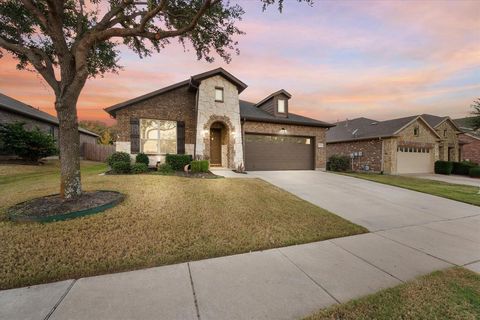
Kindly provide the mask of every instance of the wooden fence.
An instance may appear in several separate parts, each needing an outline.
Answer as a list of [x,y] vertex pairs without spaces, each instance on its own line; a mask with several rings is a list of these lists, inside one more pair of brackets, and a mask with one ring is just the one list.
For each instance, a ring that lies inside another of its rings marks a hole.
[[109,156],[113,153],[115,152],[115,146],[113,145],[105,145],[90,143],[83,143],[82,146],[82,155],[85,160],[97,161],[101,162],[105,162],[108,157]]

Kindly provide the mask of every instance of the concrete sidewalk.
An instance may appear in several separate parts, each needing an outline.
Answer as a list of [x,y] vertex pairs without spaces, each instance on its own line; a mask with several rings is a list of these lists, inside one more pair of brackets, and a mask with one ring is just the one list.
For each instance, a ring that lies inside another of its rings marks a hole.
[[0,319],[198,319],[298,319],[327,306],[343,302],[393,286],[430,272],[455,265],[464,266],[476,272],[480,272],[480,208],[449,200],[353,178],[314,172],[307,173],[297,172],[277,175],[270,173],[259,173],[265,179],[311,202],[319,204],[344,217],[367,227],[374,232],[366,234],[282,248],[128,272],[71,280],[25,288],[0,291]]
[[453,175],[430,174],[408,174],[407,176],[425,179],[434,180],[450,183],[454,184],[467,185],[478,187],[480,188],[480,179],[476,178],[472,178],[467,176]]

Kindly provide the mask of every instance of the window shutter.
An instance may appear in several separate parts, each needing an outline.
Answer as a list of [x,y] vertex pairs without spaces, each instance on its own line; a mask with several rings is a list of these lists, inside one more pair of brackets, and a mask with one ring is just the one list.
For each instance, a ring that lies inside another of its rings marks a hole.
[[180,154],[185,154],[185,122],[181,121],[178,121],[177,124],[177,153]]
[[140,151],[140,136],[139,123],[139,119],[137,118],[131,118],[130,121],[130,132],[131,152],[132,154],[139,153]]

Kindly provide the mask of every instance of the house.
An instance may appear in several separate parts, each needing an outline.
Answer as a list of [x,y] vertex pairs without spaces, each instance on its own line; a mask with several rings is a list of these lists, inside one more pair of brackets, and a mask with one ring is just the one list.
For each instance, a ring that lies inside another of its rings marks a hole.
[[459,135],[459,139],[461,147],[460,152],[461,156],[461,160],[471,161],[473,162],[480,163],[480,129],[474,130],[471,121],[472,117],[463,118],[454,120],[454,121],[463,133]]
[[[24,129],[32,130],[37,127],[41,130],[52,135],[58,145],[59,122],[57,118],[36,108],[0,93],[0,123],[22,122],[25,123]],[[82,128],[79,128],[80,138],[80,144],[87,143],[96,143],[98,135],[92,132]]]
[[460,150],[458,138],[460,131],[454,122],[448,117],[440,117],[432,115],[425,114],[383,121],[378,121],[366,118],[358,118],[337,123],[337,126],[327,131],[327,157],[334,155],[346,155],[352,157],[352,169],[379,172],[390,174],[423,173],[429,173],[434,171],[434,161],[441,160],[458,161]]
[[284,90],[273,92],[257,103],[240,100],[239,96],[247,88],[246,84],[222,68],[213,70],[192,76],[186,80],[115,105],[105,109],[112,117],[117,119],[118,134],[115,150],[127,152],[133,155],[142,152],[148,155],[151,163],[163,162],[165,154],[189,154],[198,159],[209,159],[212,166],[218,166],[235,169],[242,165],[248,170],[324,169],[326,164],[325,138],[326,130],[334,125],[328,123],[294,114],[289,101],[291,94]]

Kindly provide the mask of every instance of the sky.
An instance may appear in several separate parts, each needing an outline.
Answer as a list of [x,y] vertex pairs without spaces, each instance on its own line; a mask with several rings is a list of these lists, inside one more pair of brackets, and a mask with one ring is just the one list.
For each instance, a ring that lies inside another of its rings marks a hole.
[[[186,79],[195,74],[222,66],[249,86],[239,98],[256,103],[276,90],[284,89],[292,94],[288,111],[328,122],[364,117],[381,120],[418,114],[428,113],[455,118],[468,116],[474,99],[480,97],[480,1],[317,1],[311,6],[291,0],[286,0],[282,14],[272,6],[263,13],[260,1],[248,0],[231,1],[240,4],[246,12],[238,25],[246,34],[238,38],[240,54],[234,56],[229,65],[218,57],[213,63],[197,60],[195,53],[175,43],[149,58],[141,59],[123,47],[120,63],[124,68],[119,74],[107,74],[103,78],[89,79],[78,102],[78,115],[80,120],[100,120],[110,124],[114,122],[102,109],[107,107]],[[16,70],[16,62],[6,54],[0,61],[0,92],[55,115],[53,92],[38,74]]]

